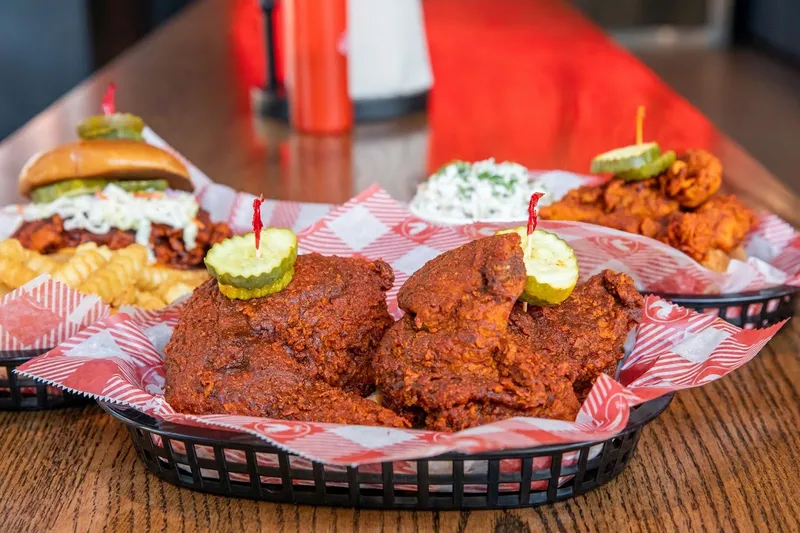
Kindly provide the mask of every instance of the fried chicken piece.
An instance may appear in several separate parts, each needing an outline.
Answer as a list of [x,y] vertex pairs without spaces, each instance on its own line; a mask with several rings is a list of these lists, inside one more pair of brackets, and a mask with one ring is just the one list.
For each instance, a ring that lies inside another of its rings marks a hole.
[[524,285],[525,275],[518,235],[508,234],[482,239],[436,257],[410,278],[402,288],[398,302],[407,314],[387,332],[374,359],[378,385],[388,406],[402,412],[409,412],[432,430],[458,430],[514,416],[526,416],[573,420],[581,406],[575,390],[583,394],[601,372],[609,372],[621,355],[625,337],[635,321],[642,300],[629,277],[607,271],[577,288],[569,300],[554,308],[531,309],[529,314],[523,313],[521,304],[514,305]]
[[613,179],[599,186],[584,187],[568,192],[562,200],[540,210],[540,216],[545,219],[558,220],[571,220],[596,224],[657,239],[685,253],[708,268],[724,272],[730,259],[730,253],[738,248],[755,221],[754,213],[731,196],[716,195],[722,183],[722,165],[716,157],[703,150],[689,150],[675,161],[666,172],[653,179],[631,182]]
[[516,335],[523,335],[531,350],[558,364],[567,364],[575,392],[582,402],[601,372],[614,378],[619,360],[623,357],[624,343],[630,331],[641,319],[643,300],[629,275],[605,270],[576,287],[570,297],[559,306],[543,307],[529,307],[528,313],[523,312],[521,304],[517,304],[511,314],[509,328]]
[[539,208],[539,217],[547,220],[565,220],[598,224],[606,214],[602,200],[604,186],[583,186],[576,189],[569,190],[558,202]]
[[385,291],[392,287],[394,277],[390,266],[383,262],[312,254],[297,257],[294,277],[286,289],[266,297],[249,300],[231,300],[220,293],[214,280],[208,281],[192,294],[166,348],[166,400],[178,411],[198,414],[225,413],[297,420],[408,427],[409,421],[364,398],[374,390],[374,369],[371,363],[373,351],[393,321],[387,310]]
[[678,210],[679,206],[676,201],[663,196],[654,180],[647,180],[628,182],[618,179],[614,179],[603,185],[602,204],[604,212],[609,215],[622,214],[643,218],[650,218],[655,219],[664,217]]
[[568,192],[559,202],[541,208],[540,215],[543,219],[558,220],[571,220],[591,223],[652,237],[660,230],[660,219],[679,210],[679,204],[674,200],[664,197],[654,180],[627,182],[620,180],[611,180],[602,185],[581,187]]
[[477,240],[443,254],[427,263],[407,280],[398,293],[398,304],[406,313],[385,336],[376,357],[377,380],[387,402],[396,408],[415,407],[434,409],[466,402],[473,393],[468,387],[460,388],[459,384],[468,375],[474,383],[473,389],[492,388],[497,378],[495,355],[503,340],[510,311],[524,286],[525,272],[518,235],[510,234]]
[[67,239],[67,234],[63,226],[63,219],[59,216],[50,217],[52,218],[30,221],[24,221],[11,237],[18,239],[25,248],[33,250],[43,254],[53,253],[63,248],[75,246]]
[[675,161],[666,172],[657,178],[661,191],[666,197],[674,199],[684,208],[696,208],[713,196],[720,188],[722,181],[722,165],[718,158],[704,150],[688,150]]
[[377,380],[387,406],[401,412],[410,412],[429,429],[451,431],[516,416],[546,417],[573,420],[580,407],[568,376],[569,366],[552,365],[526,347],[505,336],[484,338],[474,329],[462,326],[451,331],[443,330],[434,333],[414,328],[411,317],[404,316],[386,335],[376,356]]
[[[204,258],[211,246],[231,236],[232,232],[226,223],[213,223],[205,210],[199,210],[196,217],[199,228],[195,239],[196,245],[190,250],[186,250],[183,240],[183,230],[162,224],[152,224],[150,242],[158,263],[178,269],[202,267]],[[81,229],[65,230],[63,218],[56,215],[50,218],[24,222],[12,237],[20,240],[24,247],[45,254],[54,253],[64,248],[71,248],[87,242],[93,242],[99,245],[104,245],[113,250],[124,248],[135,242],[135,232],[112,228],[108,233],[98,234]]]
[[186,250],[184,242],[182,229],[160,224],[152,225],[150,240],[158,264],[164,265],[177,269],[184,269],[204,266],[203,261],[209,249],[215,244],[232,236],[232,232],[226,223],[215,223],[211,221],[207,212],[200,210],[197,215],[196,220],[198,230],[195,240],[196,244],[194,248]]
[[201,386],[209,395],[202,399],[196,394],[189,396],[179,396],[175,393],[167,394],[167,401],[178,411],[197,414],[233,414],[291,420],[396,427],[409,427],[410,423],[404,418],[368,399],[308,377],[292,357],[279,349],[270,349],[267,345],[259,344],[252,349],[244,349],[237,357],[243,360],[262,362],[247,368],[215,372],[204,370],[196,378],[195,386]]
[[700,216],[703,223],[715,226],[715,236],[714,247],[729,253],[737,248],[756,221],[755,213],[745,206],[732,195],[719,195],[710,199],[694,212]]
[[414,328],[434,332],[468,322],[476,324],[485,338],[501,335],[505,332],[508,316],[514,303],[522,292],[526,276],[520,245],[519,237],[515,235],[504,235],[477,240],[445,253],[426,263],[405,282],[398,293],[398,306],[412,317]]
[[700,263],[711,268],[724,270],[727,266],[727,262],[719,260],[719,251],[727,255],[738,248],[743,239],[755,222],[755,214],[731,195],[719,195],[713,197],[693,212],[677,213],[668,217],[662,230],[656,238],[682,251]]

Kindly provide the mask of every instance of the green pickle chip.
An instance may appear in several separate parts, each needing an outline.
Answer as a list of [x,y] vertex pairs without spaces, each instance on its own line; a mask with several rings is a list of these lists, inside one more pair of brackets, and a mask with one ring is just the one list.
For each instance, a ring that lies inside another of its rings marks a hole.
[[78,196],[88,194],[93,194],[104,189],[111,182],[129,192],[156,191],[165,191],[168,186],[167,180],[160,179],[150,180],[121,180],[117,181],[101,179],[71,179],[36,188],[30,193],[34,203],[48,203],[65,196]]
[[627,146],[615,149],[596,156],[592,161],[590,171],[593,173],[613,173],[615,174],[643,166],[657,159],[661,154],[660,146],[656,143],[653,142]]
[[676,161],[676,155],[674,151],[667,151],[653,161],[637,168],[616,174],[614,177],[627,181],[639,181],[648,179],[660,175],[670,167]]
[[256,298],[277,292],[285,288],[292,279],[297,252],[297,237],[291,230],[279,228],[266,228],[261,231],[260,240],[260,256],[256,254],[255,235],[251,233],[241,236],[235,236],[214,245],[206,255],[205,264],[210,274],[217,279],[219,288],[222,293],[231,298],[243,299]]
[[130,139],[140,141],[144,140],[141,135],[144,129],[144,122],[140,117],[126,113],[115,113],[110,115],[99,115],[90,117],[80,122],[77,128],[77,132],[80,138],[85,140],[100,139]]
[[[526,227],[520,227],[501,231],[497,234],[517,233],[520,237],[527,277],[523,292],[520,296],[519,300],[535,306],[546,306],[559,304],[568,298],[578,282],[579,270],[577,259],[571,247],[562,239],[553,233],[537,229],[528,237]],[[529,238],[531,242],[528,248]]]
[[240,288],[224,284],[218,281],[218,288],[222,294],[231,299],[238,299],[245,300],[262,297],[279,292],[288,286],[292,279],[294,274],[293,268],[284,273],[284,275],[276,281],[261,287],[252,289]]

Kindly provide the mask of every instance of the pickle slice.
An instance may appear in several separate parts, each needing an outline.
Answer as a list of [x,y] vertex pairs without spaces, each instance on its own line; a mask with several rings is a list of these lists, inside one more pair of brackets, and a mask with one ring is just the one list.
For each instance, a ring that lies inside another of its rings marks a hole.
[[144,140],[143,136],[135,131],[130,129],[113,129],[102,132],[93,133],[91,137],[85,137],[84,140],[107,139],[123,139],[143,142]]
[[126,191],[131,192],[160,191],[165,191],[168,187],[168,181],[163,179],[154,179],[152,180],[126,180],[112,181],[110,182]]
[[263,297],[283,290],[292,280],[294,273],[294,269],[292,268],[285,272],[283,276],[276,281],[259,288],[250,289],[244,288],[240,288],[224,284],[218,281],[218,288],[222,294],[231,299],[238,299],[245,300]]
[[101,179],[73,179],[50,184],[36,188],[31,193],[31,198],[34,203],[48,203],[53,201],[62,196],[78,196],[86,194],[92,194],[104,188],[107,184],[107,180]]
[[667,151],[653,161],[640,167],[616,174],[615,177],[626,181],[639,181],[651,178],[659,175],[665,171],[673,164],[676,159],[676,155],[674,151]]
[[48,203],[65,196],[78,196],[86,194],[93,194],[104,189],[111,182],[129,192],[154,191],[165,191],[168,186],[167,180],[160,179],[150,180],[128,180],[112,181],[101,179],[74,179],[55,183],[36,188],[31,193],[32,201],[36,203]]
[[523,258],[527,275],[525,286],[519,300],[535,306],[546,306],[559,304],[569,297],[578,282],[579,270],[577,259],[573,250],[565,241],[553,233],[538,229],[528,236],[525,226],[501,231],[497,234],[514,233],[520,235]]
[[297,238],[290,229],[266,228],[261,231],[260,242],[260,258],[256,254],[254,233],[250,233],[243,236],[235,236],[214,245],[206,255],[205,264],[210,274],[218,280],[222,291],[222,285],[238,289],[256,290],[270,287],[281,281],[293,268],[297,253]]
[[590,171],[593,173],[613,173],[615,174],[637,168],[656,160],[661,154],[660,146],[656,143],[653,142],[627,146],[612,150],[596,156],[592,161]]
[[144,122],[140,117],[126,113],[116,113],[109,115],[99,115],[90,117],[80,122],[77,128],[77,132],[80,138],[85,140],[98,139],[127,139],[142,140],[141,134],[144,128]]

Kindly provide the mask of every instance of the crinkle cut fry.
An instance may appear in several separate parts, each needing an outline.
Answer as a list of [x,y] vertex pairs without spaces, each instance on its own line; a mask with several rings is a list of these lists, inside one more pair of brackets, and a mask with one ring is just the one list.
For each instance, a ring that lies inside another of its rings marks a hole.
[[111,259],[104,265],[88,277],[78,288],[81,292],[99,295],[104,302],[113,305],[120,294],[134,298],[134,287],[139,273],[145,266],[147,262],[147,249],[140,245],[132,245],[115,252]]

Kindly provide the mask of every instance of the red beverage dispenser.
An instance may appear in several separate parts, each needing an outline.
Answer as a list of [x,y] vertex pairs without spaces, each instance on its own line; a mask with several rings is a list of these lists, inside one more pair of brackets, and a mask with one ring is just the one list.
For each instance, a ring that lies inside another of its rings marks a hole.
[[347,131],[353,123],[391,119],[426,109],[429,90],[433,81],[428,56],[421,0],[259,0],[264,15],[263,40],[266,53],[250,54],[246,57],[265,73],[257,84],[261,86],[259,109],[263,115],[290,121],[297,130],[309,133],[333,133]]
[[347,0],[285,0],[280,3],[283,15],[286,48],[285,81],[289,105],[289,116],[292,126],[299,131],[318,134],[345,132],[353,126],[353,107],[348,88],[348,68],[346,42],[347,28]]

